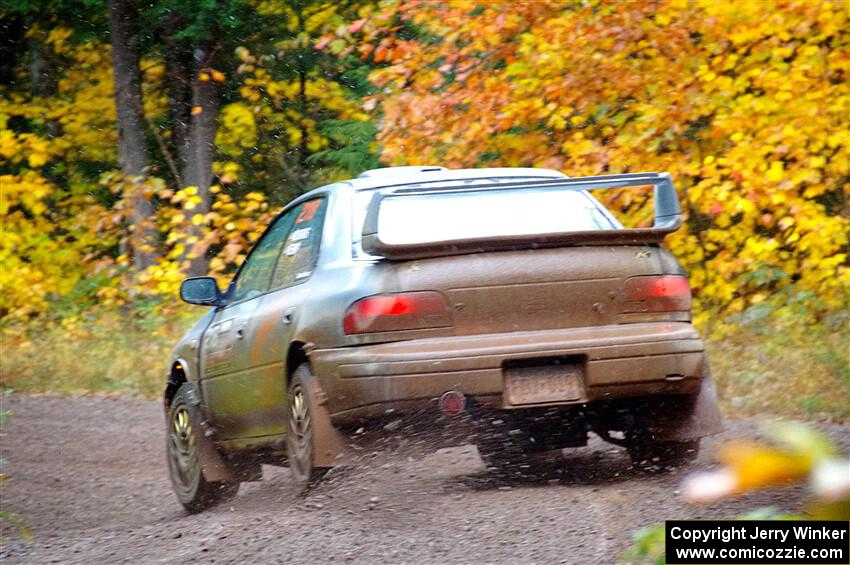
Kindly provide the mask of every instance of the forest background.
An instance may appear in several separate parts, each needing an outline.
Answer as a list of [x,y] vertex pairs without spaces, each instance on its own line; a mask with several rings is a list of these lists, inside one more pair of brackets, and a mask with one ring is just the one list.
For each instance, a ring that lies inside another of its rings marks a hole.
[[[428,1],[112,0],[0,0],[0,238],[2,386],[25,391],[161,393],[168,350],[200,312],[179,302],[176,289],[185,275],[211,273],[225,285],[269,220],[288,200],[310,188],[380,166],[436,164],[449,167],[530,166],[557,168],[571,176],[669,170],[677,184],[687,221],[666,243],[690,274],[697,326],[708,339],[712,366],[727,412],[840,420],[850,418],[850,259],[850,7],[843,1],[684,0],[633,2],[606,0],[512,2]],[[598,195],[631,226],[651,219],[651,200],[639,191]]]

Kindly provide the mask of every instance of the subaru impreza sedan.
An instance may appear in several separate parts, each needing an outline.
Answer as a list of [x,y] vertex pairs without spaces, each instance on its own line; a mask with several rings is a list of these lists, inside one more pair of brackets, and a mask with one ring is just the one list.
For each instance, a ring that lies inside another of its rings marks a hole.
[[[700,438],[720,430],[720,419],[703,343],[691,323],[691,292],[685,272],[660,242],[681,225],[681,211],[670,176],[663,172],[572,178],[553,170],[517,168],[447,170],[441,167],[395,167],[364,172],[356,179],[323,186],[295,199],[275,218],[223,292],[211,277],[189,277],[181,286],[181,299],[210,309],[174,348],[164,397],[170,477],[179,501],[191,512],[200,511],[235,495],[240,483],[261,478],[260,463],[285,464],[302,487],[347,458],[349,430],[380,423],[386,414],[471,422],[475,444],[488,468],[511,468],[535,453],[585,445],[590,432],[627,449],[636,464],[683,465],[697,456]],[[653,227],[626,229],[589,191],[624,187],[654,187],[655,218]]]

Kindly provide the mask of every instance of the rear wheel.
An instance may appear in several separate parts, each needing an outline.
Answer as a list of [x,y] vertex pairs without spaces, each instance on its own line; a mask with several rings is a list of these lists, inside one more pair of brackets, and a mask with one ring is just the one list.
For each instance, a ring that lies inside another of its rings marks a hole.
[[170,477],[174,491],[179,501],[188,512],[195,513],[205,510],[234,497],[239,489],[239,482],[212,482],[205,479],[199,454],[200,450],[199,441],[205,441],[205,438],[199,438],[200,428],[192,415],[193,411],[188,402],[188,392],[190,385],[184,383],[173,398],[168,414],[167,445],[167,454]]
[[639,468],[650,471],[661,471],[665,469],[685,466],[694,462],[699,454],[700,439],[678,442],[655,442],[647,440],[633,442],[627,445],[628,452],[634,464]]
[[302,364],[293,374],[288,391],[288,428],[286,436],[287,458],[289,469],[297,485],[302,488],[306,488],[321,478],[326,472],[327,468],[317,468],[314,463],[315,444],[314,423],[309,394],[305,381],[312,377],[308,365]]

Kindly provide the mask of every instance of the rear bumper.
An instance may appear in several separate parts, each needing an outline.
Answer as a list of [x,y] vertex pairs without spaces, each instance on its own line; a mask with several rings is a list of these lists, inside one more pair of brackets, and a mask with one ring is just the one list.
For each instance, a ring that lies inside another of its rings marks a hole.
[[390,409],[402,412],[423,408],[447,390],[459,390],[484,405],[507,408],[502,399],[504,378],[502,368],[505,362],[554,357],[578,357],[585,361],[583,397],[566,405],[627,397],[675,394],[697,395],[705,372],[703,343],[691,323],[645,323],[613,326],[434,338],[343,348],[313,350],[310,356],[315,373],[320,376],[334,421],[339,422],[384,414]]

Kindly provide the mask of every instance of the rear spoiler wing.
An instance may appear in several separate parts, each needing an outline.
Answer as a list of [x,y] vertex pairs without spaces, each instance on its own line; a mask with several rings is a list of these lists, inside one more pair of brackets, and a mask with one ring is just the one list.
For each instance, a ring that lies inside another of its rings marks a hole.
[[[665,172],[610,175],[557,179],[545,179],[531,178],[516,182],[501,182],[489,184],[465,185],[461,184],[437,187],[422,185],[406,188],[397,188],[376,193],[368,206],[362,233],[362,247],[367,253],[393,260],[401,260],[489,251],[580,245],[635,245],[661,242],[665,236],[677,230],[682,224],[681,208],[670,174]],[[378,232],[378,223],[381,205],[385,199],[424,194],[471,192],[525,188],[548,188],[581,191],[644,186],[653,185],[655,213],[654,223],[651,228],[581,231],[540,234],[495,236],[475,239],[432,241],[419,243],[393,244],[382,241]]]

